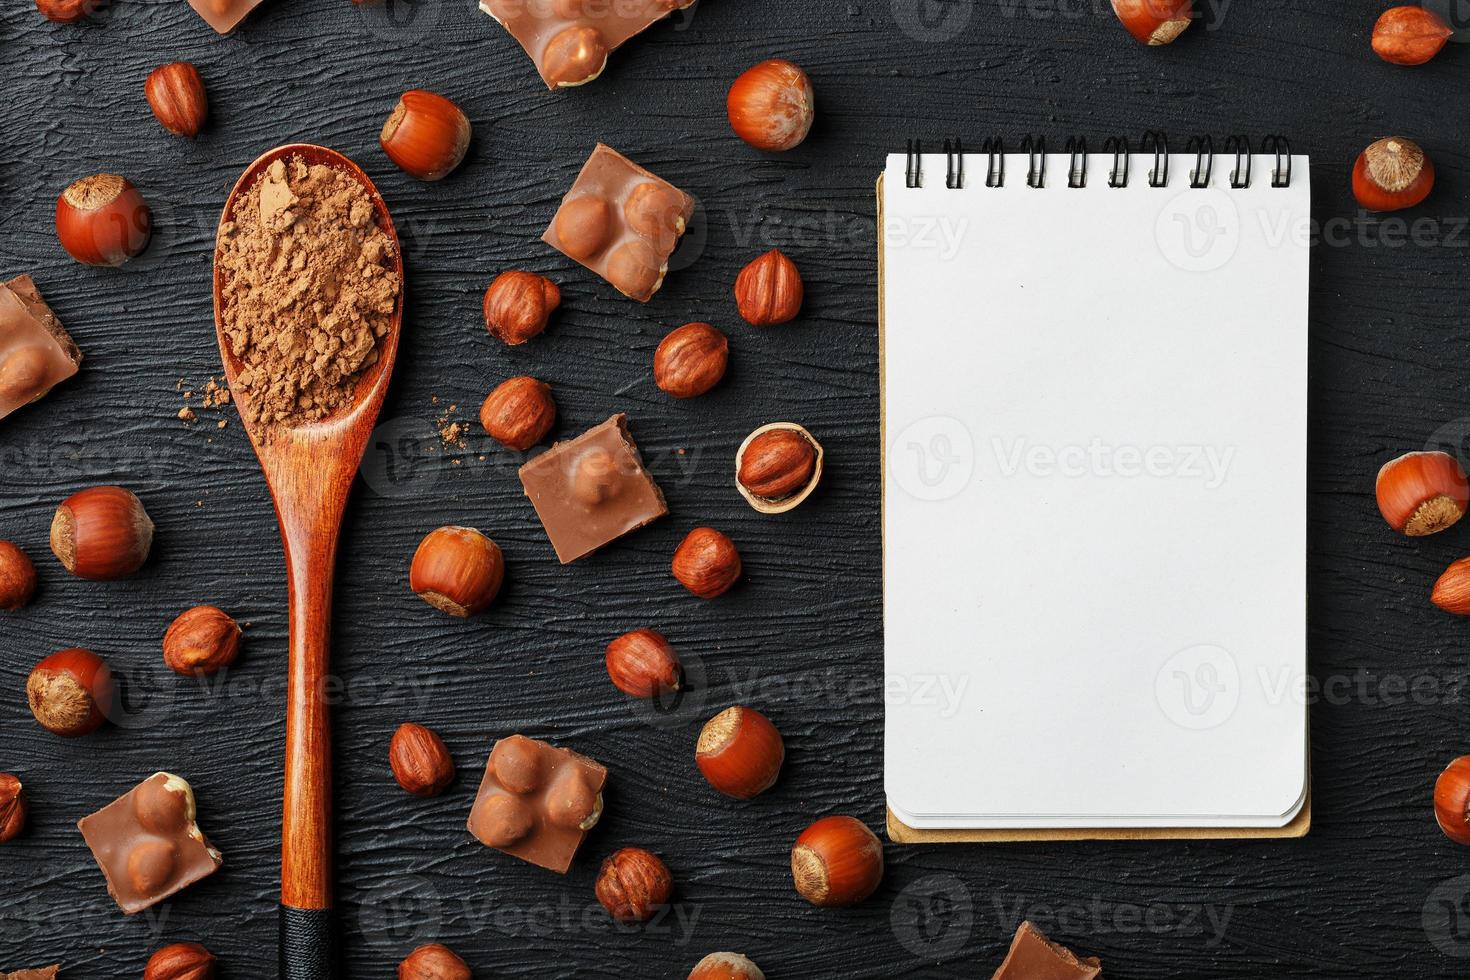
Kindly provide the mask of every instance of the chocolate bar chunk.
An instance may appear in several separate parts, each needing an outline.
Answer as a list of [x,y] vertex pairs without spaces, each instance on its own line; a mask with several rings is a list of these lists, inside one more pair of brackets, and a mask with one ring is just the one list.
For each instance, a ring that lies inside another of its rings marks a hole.
[[12,972],[3,975],[0,980],[56,980],[59,972],[59,965],[53,965],[48,967],[28,969]]
[[234,30],[262,0],[189,0],[192,7],[208,24],[220,34],[228,34]]
[[482,843],[546,869],[565,874],[587,831],[597,823],[603,811],[602,791],[607,777],[607,768],[584,756],[518,734],[500,740],[493,749],[467,827]]
[[1015,935],[1006,958],[991,980],[1094,980],[1101,976],[1101,962],[1096,958],[1080,959],[1064,947],[1051,941],[1029,921],[1023,921]]
[[81,353],[54,313],[41,297],[29,275],[22,275],[0,287],[0,419],[47,394],[55,385],[75,375],[82,359]]
[[526,495],[530,498],[561,563],[568,564],[668,513],[664,495],[644,466],[639,452],[627,428],[627,416],[620,413],[572,440],[560,442],[522,466],[518,472]]
[[693,198],[604,145],[598,143],[543,236],[544,241],[605,279],[624,295],[646,303],[662,285],[670,257],[694,212]]
[[159,902],[215,872],[224,861],[220,853],[209,844],[196,823],[195,798],[191,786],[179,776],[158,772],[112,803],[77,823],[106,879],[110,893],[125,913],[133,914]]
[[550,89],[575,86],[592,81],[602,73],[611,52],[673,11],[691,6],[695,0],[480,0],[479,8],[499,22],[524,48]]

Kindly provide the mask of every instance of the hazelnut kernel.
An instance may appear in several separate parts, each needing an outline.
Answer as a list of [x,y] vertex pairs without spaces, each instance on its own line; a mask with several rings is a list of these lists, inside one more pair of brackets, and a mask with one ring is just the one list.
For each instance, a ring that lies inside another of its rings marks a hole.
[[231,665],[238,656],[243,634],[235,620],[218,608],[204,604],[187,610],[174,620],[166,632],[163,641],[163,655],[166,665],[176,673],[185,676],[210,676]]

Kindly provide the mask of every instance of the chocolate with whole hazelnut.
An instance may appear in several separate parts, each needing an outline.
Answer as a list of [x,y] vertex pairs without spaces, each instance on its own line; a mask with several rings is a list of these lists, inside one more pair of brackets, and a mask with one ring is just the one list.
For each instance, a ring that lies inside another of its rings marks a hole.
[[598,275],[628,297],[646,303],[662,285],[671,256],[694,213],[694,198],[603,144],[597,145],[543,236],[544,241]]
[[228,34],[235,30],[251,11],[264,0],[188,0],[195,11],[219,34]]
[[576,0],[553,3],[528,3],[524,0],[480,0],[479,8],[500,23],[524,49],[550,89],[578,86],[594,80],[602,73],[611,52],[672,12],[692,5],[695,0],[621,0],[617,3],[586,4]]
[[0,286],[0,419],[46,395],[58,384],[77,374],[82,357],[81,351],[41,296],[30,275],[22,275]]
[[480,842],[528,862],[564,874],[587,833],[601,818],[603,802],[602,793],[607,777],[607,768],[584,756],[519,734],[501,739],[493,748],[467,827]]
[[109,892],[124,912],[131,915],[157,904],[218,870],[224,859],[205,837],[196,822],[196,798],[190,785],[179,776],[160,771],[99,811],[81,819],[77,824],[105,877]]

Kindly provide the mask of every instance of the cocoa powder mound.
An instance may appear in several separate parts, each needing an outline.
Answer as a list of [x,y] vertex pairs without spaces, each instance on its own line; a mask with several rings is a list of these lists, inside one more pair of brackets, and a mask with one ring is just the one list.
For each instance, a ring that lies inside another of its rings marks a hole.
[[269,428],[293,426],[323,419],[349,404],[360,375],[378,360],[378,344],[388,332],[402,283],[394,266],[394,242],[378,227],[369,193],[342,170],[293,158],[274,161],[258,181],[241,194],[233,218],[219,229],[216,260],[225,274],[222,295],[224,333],[243,368],[235,381],[246,423],[264,422]]

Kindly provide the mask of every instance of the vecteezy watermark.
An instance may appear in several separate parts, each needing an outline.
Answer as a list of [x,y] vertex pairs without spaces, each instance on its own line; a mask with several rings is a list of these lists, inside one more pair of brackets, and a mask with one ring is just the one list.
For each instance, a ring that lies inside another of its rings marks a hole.
[[1434,948],[1444,956],[1459,959],[1470,958],[1470,873],[1446,880],[1433,888],[1425,900],[1421,915],[1421,924],[1426,937]]
[[997,895],[992,897],[992,907],[1002,934],[1010,934],[1024,921],[1029,921],[1044,932],[1060,935],[1144,935],[1203,938],[1205,948],[1214,949],[1223,944],[1234,912],[1234,906],[1208,903],[1160,901],[1145,903],[1107,901],[1096,895],[1088,902],[1053,903],[1033,902],[1023,895],[1010,900]]
[[934,43],[952,40],[965,30],[972,20],[977,4],[974,0],[890,0],[891,10],[900,29],[911,38],[923,42]]
[[1239,666],[1234,656],[1221,646],[1202,644],[1178,651],[1162,664],[1155,676],[1155,695],[1157,704],[1167,717],[1182,728],[1201,730],[1218,727],[1229,720],[1239,704],[1241,689]]
[[951,215],[921,215],[899,216],[885,216],[883,230],[885,247],[891,249],[925,250],[934,252],[941,262],[952,261],[959,253],[971,226],[968,218]]
[[886,453],[887,468],[895,483],[910,496],[923,501],[935,502],[950,499],[962,493],[973,479],[976,462],[975,446],[970,430],[961,420],[948,416],[937,415],[919,419],[909,424],[890,440]]
[[992,447],[1001,476],[1009,478],[1022,473],[1041,478],[1061,477],[1068,478],[1094,477],[1131,479],[1150,478],[1201,481],[1206,489],[1218,489],[1225,481],[1236,454],[1235,448],[1200,445],[1112,445],[1095,438],[1085,445],[1050,446],[1030,443],[1024,438],[1005,440],[993,436]]
[[895,937],[908,952],[923,961],[933,963],[945,961],[959,954],[968,943],[973,931],[975,912],[971,892],[961,880],[953,874],[942,873],[926,876],[907,885],[896,898],[890,910],[890,926]]
[[439,934],[439,924],[444,921],[442,910],[443,900],[432,882],[423,877],[410,876],[397,878],[364,895],[358,907],[358,928],[362,937],[373,949],[397,958],[406,950],[435,941]]
[[1185,271],[1202,273],[1215,271],[1226,265],[1237,253],[1241,239],[1241,221],[1238,207],[1230,195],[1219,189],[1188,190],[1172,198],[1160,212],[1155,225],[1155,238],[1161,253],[1171,264]]

